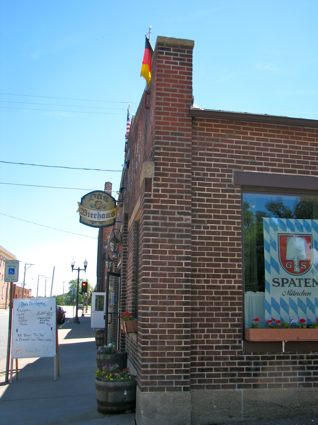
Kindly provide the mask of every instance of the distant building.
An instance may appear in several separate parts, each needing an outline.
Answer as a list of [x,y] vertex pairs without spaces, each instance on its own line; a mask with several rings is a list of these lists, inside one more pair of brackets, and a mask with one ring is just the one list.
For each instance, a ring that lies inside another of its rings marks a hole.
[[[200,425],[279,416],[306,414],[318,415],[318,334],[313,323],[318,315],[317,273],[318,231],[318,121],[314,120],[200,109],[193,106],[192,64],[194,41],[159,37],[154,51],[152,81],[145,91],[131,125],[122,180],[117,225],[121,247],[117,268],[121,275],[121,309],[131,311],[138,322],[137,332],[121,334],[128,354],[130,367],[136,371],[138,381],[136,419],[138,425]],[[281,339],[267,331],[282,325],[284,320],[291,329]],[[259,337],[249,331],[258,327],[260,322],[264,328]],[[312,328],[300,329],[304,322]]]

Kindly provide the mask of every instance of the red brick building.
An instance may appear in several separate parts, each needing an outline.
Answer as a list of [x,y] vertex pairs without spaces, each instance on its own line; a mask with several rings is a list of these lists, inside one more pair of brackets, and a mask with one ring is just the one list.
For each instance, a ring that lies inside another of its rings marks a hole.
[[[197,109],[193,105],[192,78],[193,41],[158,37],[154,53],[152,81],[143,96],[131,126],[122,181],[123,190],[119,200],[122,241],[122,257],[120,263],[122,283],[122,308],[131,310],[138,320],[138,333],[126,334],[125,341],[131,367],[135,368],[138,379],[136,419],[138,425],[204,425],[259,417],[309,414],[318,415],[318,339],[292,341],[293,337],[276,341],[264,336],[258,341],[247,337],[246,330],[253,325],[255,311],[262,321],[271,313],[266,291],[266,238],[263,234],[264,218],[273,218],[284,226],[286,221],[297,226],[300,219],[306,227],[309,219],[314,227],[318,215],[318,121],[313,120]],[[314,292],[307,303],[316,315],[316,296]],[[283,305],[281,313],[293,317],[292,306]],[[298,286],[309,281],[297,277]],[[312,258],[312,274],[317,270]],[[255,302],[254,296],[260,296],[261,302]],[[299,240],[305,241],[299,229]],[[301,262],[307,259],[295,254]],[[286,262],[290,256],[286,247]]]

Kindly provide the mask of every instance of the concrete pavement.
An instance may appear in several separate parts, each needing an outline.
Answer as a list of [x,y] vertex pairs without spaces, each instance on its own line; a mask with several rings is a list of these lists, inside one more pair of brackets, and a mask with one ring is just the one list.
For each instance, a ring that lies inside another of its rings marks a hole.
[[[18,379],[15,378],[11,384],[0,386],[0,425],[14,424],[33,425],[60,425],[67,424],[88,425],[135,425],[134,414],[104,415],[97,412],[95,388],[96,352],[94,334],[90,327],[90,317],[81,317],[79,324],[70,319],[59,329],[60,359],[60,377],[54,381],[53,358],[27,359],[20,359]],[[1,364],[1,370],[5,370]]]

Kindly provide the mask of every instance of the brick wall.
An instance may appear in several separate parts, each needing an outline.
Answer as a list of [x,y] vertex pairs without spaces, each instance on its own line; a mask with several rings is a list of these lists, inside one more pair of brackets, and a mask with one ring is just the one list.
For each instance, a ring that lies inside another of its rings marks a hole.
[[[243,321],[242,250],[240,188],[233,187],[233,171],[238,170],[274,173],[318,176],[317,158],[315,154],[318,144],[318,130],[293,126],[253,123],[230,120],[205,119],[195,118],[193,123],[192,180],[193,187],[192,210],[193,237],[192,244],[192,269],[194,282],[192,305],[193,348],[192,355],[193,368],[191,376],[193,388],[255,388],[314,387],[318,386],[318,374],[314,371],[318,361],[318,354],[271,354],[271,347],[267,354],[244,354],[241,343],[243,336]],[[303,349],[299,345],[298,352]]]
[[[192,101],[192,51],[193,43],[179,43],[163,38],[158,41],[154,61],[154,76],[151,94],[155,100],[154,110],[153,137],[155,173],[149,194],[143,201],[140,225],[141,267],[139,275],[139,296],[138,341],[140,352],[140,366],[139,383],[142,390],[166,391],[170,389],[182,391],[189,389],[190,367],[190,333],[191,239],[191,119],[188,112]],[[179,53],[171,60],[174,48]]]
[[[318,386],[318,347],[293,344],[284,354],[274,343],[266,347],[246,347],[243,341],[244,292],[242,274],[241,189],[233,183],[234,170],[268,173],[318,176],[316,153],[317,147],[318,123],[258,116],[195,110],[192,107],[192,41],[158,37],[153,62],[153,76],[151,84],[144,93],[131,129],[129,140],[129,167],[125,174],[124,210],[127,214],[126,241],[123,282],[127,304],[134,306],[134,285],[138,285],[138,335],[126,341],[130,358],[138,373],[137,424],[155,425],[163,423],[176,425],[207,423],[198,419],[202,411],[206,412],[206,421],[225,419],[230,414],[224,391],[232,391],[231,396],[236,397],[238,413],[242,408],[244,398],[239,390],[313,388]],[[135,222],[139,222],[138,271],[136,267]],[[166,410],[154,416],[164,403]],[[214,391],[220,393],[219,401]]]

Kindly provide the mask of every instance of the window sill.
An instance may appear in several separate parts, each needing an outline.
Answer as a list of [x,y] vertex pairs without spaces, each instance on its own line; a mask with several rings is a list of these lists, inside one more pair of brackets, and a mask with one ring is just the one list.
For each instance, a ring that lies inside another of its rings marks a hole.
[[279,328],[250,328],[245,330],[245,340],[253,342],[275,342],[279,341],[284,342],[307,341],[318,341],[318,328]]

